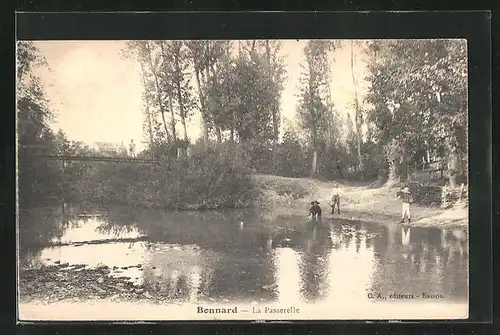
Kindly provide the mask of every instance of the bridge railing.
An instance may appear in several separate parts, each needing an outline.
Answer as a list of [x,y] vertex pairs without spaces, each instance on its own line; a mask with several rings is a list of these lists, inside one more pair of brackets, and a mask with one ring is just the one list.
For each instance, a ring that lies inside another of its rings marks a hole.
[[106,162],[131,163],[150,164],[161,164],[158,160],[143,158],[122,157],[100,156],[82,156],[60,155],[34,155],[37,157],[47,159],[65,161],[83,161]]

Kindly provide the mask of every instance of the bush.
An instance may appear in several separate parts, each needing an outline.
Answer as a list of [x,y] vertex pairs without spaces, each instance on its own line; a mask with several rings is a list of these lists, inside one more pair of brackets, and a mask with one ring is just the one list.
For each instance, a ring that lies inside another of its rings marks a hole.
[[183,157],[172,164],[162,178],[168,186],[162,196],[163,203],[168,207],[187,209],[192,208],[246,207],[252,199],[252,185],[249,166],[249,156],[238,146],[227,144],[223,144],[207,148],[200,145],[193,146],[190,157]]
[[19,206],[22,208],[29,208],[48,204],[55,201],[54,199],[60,198],[63,188],[60,172],[60,163],[55,161],[45,160],[35,157],[32,149],[26,148],[20,148],[18,154],[19,169],[18,167]]
[[409,187],[411,191],[415,204],[423,206],[432,207],[441,205],[442,200],[441,197],[442,191],[442,187],[438,186],[428,185],[423,185],[419,183],[409,183]]
[[451,207],[460,200],[466,201],[467,203],[468,199],[467,186],[463,185],[465,186],[462,188],[461,187],[453,188],[446,186],[442,188],[442,196],[441,207],[445,209],[446,209]]
[[276,174],[280,176],[287,177],[291,177],[298,178],[304,176],[308,161],[306,155],[300,142],[289,133],[285,133],[284,140],[277,148],[278,152],[277,157],[277,169]]
[[275,160],[272,144],[261,140],[249,140],[238,145],[239,150],[247,153],[248,166],[259,173],[266,174],[272,174],[276,173]]
[[190,156],[184,155],[178,158],[172,157],[171,151],[167,151],[165,155],[160,156],[161,166],[156,166],[132,163],[128,164],[118,163],[99,164],[94,175],[86,174],[87,180],[86,188],[94,189],[94,199],[101,203],[135,205],[175,209],[207,209],[241,207],[250,207],[254,194],[250,174],[248,155],[239,147],[227,144],[215,146],[205,147],[201,144],[193,145]]
[[284,177],[277,177],[265,175],[255,175],[254,178],[255,182],[260,189],[265,190],[269,190],[275,191],[277,195],[282,196],[291,197],[295,199],[301,199],[305,197],[310,194],[312,189],[316,187],[314,182],[306,179],[291,179]]

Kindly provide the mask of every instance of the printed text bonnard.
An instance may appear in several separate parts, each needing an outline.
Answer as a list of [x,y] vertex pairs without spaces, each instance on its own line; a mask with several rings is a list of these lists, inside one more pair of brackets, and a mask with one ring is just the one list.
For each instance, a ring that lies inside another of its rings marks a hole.
[[[257,314],[287,314],[300,313],[300,309],[296,307],[292,306],[287,308],[263,307],[252,307],[252,310],[240,310],[240,312],[249,312]],[[238,307],[236,306],[233,308],[205,308],[198,305],[197,310],[198,314],[238,314]]]

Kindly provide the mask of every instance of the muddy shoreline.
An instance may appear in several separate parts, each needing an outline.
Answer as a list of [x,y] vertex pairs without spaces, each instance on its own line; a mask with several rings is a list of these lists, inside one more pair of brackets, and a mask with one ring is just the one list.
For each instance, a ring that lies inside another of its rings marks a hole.
[[[400,224],[401,217],[397,214],[389,214],[365,212],[352,210],[345,210],[340,213],[331,214],[328,207],[327,211],[323,210],[322,220],[341,220],[354,222],[355,221],[360,221],[364,223],[385,225],[390,224]],[[410,222],[405,222],[403,225],[413,227],[422,227],[446,229],[461,228],[463,229],[468,227],[468,220],[463,218],[457,219],[451,219],[444,221],[433,220],[433,216],[438,214],[430,214],[426,217],[420,217]],[[281,215],[286,216],[297,215],[304,216],[305,221],[306,219],[307,210],[299,207],[295,207],[293,208],[282,208],[276,209],[268,208],[264,209],[271,215]]]
[[[126,276],[116,277],[110,276],[111,270],[108,266],[102,266],[95,268],[87,268],[82,264],[72,265],[68,263],[64,264],[44,265],[39,268],[33,269],[24,269],[20,270],[19,295],[20,302],[25,303],[42,301],[48,304],[63,301],[74,301],[72,302],[106,299],[122,301],[141,301],[146,300],[152,303],[161,303],[165,301],[169,298],[154,291],[154,289],[143,284],[136,284],[131,281],[132,278]],[[143,267],[139,264],[128,267]]]
[[[323,211],[323,218],[334,218],[352,221],[362,221],[368,223],[386,224],[399,223],[401,216],[401,202],[393,197],[399,188],[388,186],[372,187],[368,185],[352,184],[347,183],[338,185],[342,192],[341,201],[341,214],[330,214],[331,183],[304,178],[290,178],[268,175],[252,175],[257,196],[251,204],[249,203],[227,208],[210,208],[194,205],[186,205],[186,208],[173,208],[169,209],[159,206],[140,206],[136,204],[122,204],[129,208],[138,208],[146,210],[158,210],[164,212],[213,212],[229,210],[244,211],[254,211],[271,215],[293,215],[306,216],[311,200],[320,200]],[[412,222],[405,225],[419,227],[452,228],[466,228],[468,224],[468,208],[466,204],[458,204],[452,209],[442,209],[438,207],[426,207],[412,204]]]
[[[385,186],[374,188],[367,186],[344,184],[339,184],[342,193],[341,198],[341,214],[330,214],[331,208],[328,204],[331,198],[331,183],[308,179],[298,178],[290,178],[263,175],[253,177],[261,190],[257,207],[275,215],[295,215],[306,216],[312,200],[318,200],[323,211],[323,219],[339,219],[353,221],[362,221],[367,223],[388,224],[399,224],[401,217],[401,201],[395,198],[395,194],[399,189],[395,187]],[[430,227],[447,229],[452,228],[468,228],[468,208],[466,204],[459,204],[449,209],[442,209],[438,207],[426,207],[413,204],[411,208],[412,221],[404,225],[418,227]]]
[[125,299],[129,299],[139,295],[141,287],[137,287],[127,278],[119,278],[109,277],[110,269],[107,267],[92,269],[85,268],[85,265],[55,264],[57,265],[42,266],[36,269],[24,269],[20,270],[20,278],[19,285],[21,302],[38,301],[42,301],[49,303],[65,300],[97,299],[109,298],[115,296],[120,296]]
[[[107,266],[99,266],[95,268],[89,268],[82,264],[60,264],[44,265],[39,268],[25,269],[20,269],[19,292],[19,303],[53,304],[60,302],[87,302],[107,299],[111,301],[122,302],[146,302],[152,304],[170,305],[187,302],[189,298],[181,288],[174,294],[163,291],[158,285],[139,284],[133,282],[131,277],[125,276],[111,276],[111,269]],[[199,292],[198,302],[215,303],[215,299],[205,296],[203,292]],[[127,266],[127,268],[138,267],[142,272],[143,268],[140,264]],[[270,291],[264,286],[261,290]],[[221,301],[226,302],[227,298]]]

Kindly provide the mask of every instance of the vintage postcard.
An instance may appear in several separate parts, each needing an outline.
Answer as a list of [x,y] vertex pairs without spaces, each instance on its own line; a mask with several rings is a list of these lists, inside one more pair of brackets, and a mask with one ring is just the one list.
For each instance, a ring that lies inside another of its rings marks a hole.
[[247,40],[21,41],[17,43],[18,319],[23,320],[362,320],[467,319],[469,314],[468,199],[468,101],[467,41],[462,39],[402,39],[398,40]]

